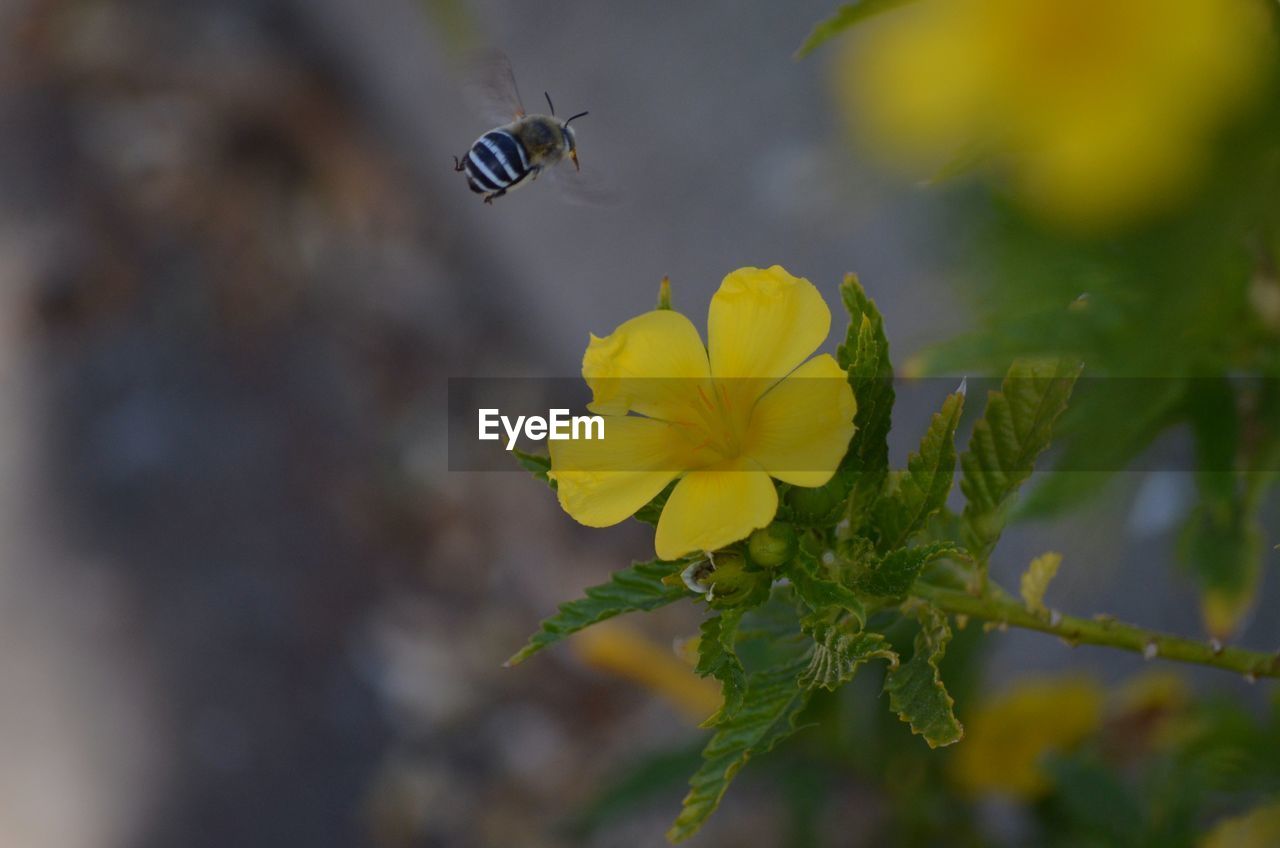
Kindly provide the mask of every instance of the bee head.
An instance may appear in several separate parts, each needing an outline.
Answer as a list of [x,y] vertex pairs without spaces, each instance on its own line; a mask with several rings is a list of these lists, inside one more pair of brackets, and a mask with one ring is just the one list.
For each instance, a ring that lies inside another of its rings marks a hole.
[[576,149],[576,137],[573,130],[569,126],[571,122],[578,118],[585,116],[590,113],[585,111],[572,116],[564,121],[561,128],[566,148],[566,154],[573,160],[576,170],[579,166]]

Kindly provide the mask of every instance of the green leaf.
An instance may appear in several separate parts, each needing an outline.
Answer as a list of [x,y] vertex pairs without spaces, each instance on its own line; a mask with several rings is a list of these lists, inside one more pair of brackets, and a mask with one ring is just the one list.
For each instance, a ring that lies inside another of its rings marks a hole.
[[1241,438],[1240,401],[1230,381],[1224,375],[1213,378],[1203,378],[1192,381],[1186,396],[1187,409],[1195,442],[1198,469],[1197,484],[1205,499],[1225,503],[1231,503],[1237,496],[1239,479],[1234,472],[1240,465],[1238,458]]
[[856,399],[855,432],[840,467],[828,483],[816,488],[792,487],[785,496],[786,517],[802,527],[824,527],[836,522],[844,514],[855,515],[858,527],[864,521],[869,507],[880,494],[888,469],[888,439],[894,395],[888,343],[880,311],[861,286],[856,275],[847,274],[841,288],[842,300],[851,319],[845,339],[837,349],[837,362],[845,370]]
[[874,501],[880,496],[888,470],[888,437],[895,394],[888,342],[880,312],[861,286],[856,275],[848,274],[841,288],[842,300],[851,318],[845,342],[837,349],[837,361],[847,370],[857,403],[854,436],[837,476],[850,483],[848,512],[854,531],[863,525]]
[[962,476],[961,487],[967,500],[964,512],[964,537],[966,546],[980,563],[985,563],[1001,534],[1012,497],[1031,474],[1036,458],[1049,446],[1054,424],[1065,408],[1082,365],[1061,360],[1018,360],[1010,367],[999,392],[990,392],[984,416],[975,424],[968,450],[961,457]]
[[909,455],[906,472],[893,476],[894,485],[876,505],[876,523],[880,532],[881,550],[889,550],[901,547],[924,528],[929,518],[944,506],[953,484],[957,454],[954,442],[955,435],[963,410],[965,395],[958,392],[948,396],[939,412],[934,414],[929,427],[922,439],[919,451]]
[[1244,494],[1245,475],[1235,470],[1241,464],[1239,455],[1243,424],[1239,414],[1240,400],[1226,377],[1194,379],[1187,394],[1187,409],[1196,445],[1198,504],[1182,531],[1181,552],[1201,588],[1203,620],[1214,637],[1227,638],[1253,606],[1262,573],[1262,533],[1252,506],[1248,506]]
[[1209,634],[1221,639],[1230,637],[1254,605],[1262,574],[1263,533],[1256,516],[1247,514],[1238,504],[1215,504],[1211,501],[1199,505],[1190,516],[1179,538],[1180,552],[1194,573],[1202,593],[1202,614]]
[[858,591],[869,595],[894,598],[907,595],[924,566],[942,557],[964,557],[964,551],[952,542],[937,542],[910,548],[900,548],[871,563],[868,567],[856,575],[854,586]]
[[790,640],[799,641],[800,633],[799,615],[794,587],[784,584],[777,584],[773,588],[767,601],[759,606],[747,610],[737,628],[736,636],[739,643],[757,641],[771,645]]
[[913,655],[909,661],[888,672],[885,683],[891,709],[933,748],[952,744],[963,738],[963,728],[953,713],[954,701],[945,689],[938,667],[951,636],[951,630],[945,614],[930,606],[922,606],[918,612],[920,629],[915,639]]
[[1049,585],[1057,572],[1062,560],[1062,555],[1055,552],[1047,552],[1032,560],[1026,572],[1022,575],[1020,583],[1020,594],[1028,610],[1039,615],[1048,614],[1043,599]]
[[701,677],[711,676],[721,682],[723,701],[721,709],[703,723],[703,727],[713,727],[732,717],[740,707],[746,690],[746,673],[736,653],[735,644],[736,635],[744,610],[739,608],[724,611],[719,615],[705,620],[701,625],[698,645],[699,659],[694,671]]
[[847,508],[846,501],[854,479],[852,474],[839,469],[824,486],[812,487],[789,486],[783,497],[779,518],[787,520],[802,528],[826,528],[840,520]]
[[[857,370],[858,376],[892,376],[888,355],[888,343],[883,324],[883,317],[873,299],[868,296],[855,273],[846,275],[840,289],[842,302],[851,319],[844,341],[837,349],[837,361],[841,368]],[[869,325],[867,334],[863,330],[864,322]]]
[[909,0],[856,0],[842,5],[833,16],[817,24],[795,55],[796,59],[802,58],[840,33],[874,16],[906,4]]
[[1085,381],[1076,387],[1069,406],[1056,426],[1055,441],[1063,449],[1055,459],[1052,473],[1044,475],[1015,507],[1017,519],[1040,519],[1052,517],[1083,503],[1101,490],[1182,413],[1187,387],[1186,381],[1172,378],[1146,379],[1115,378]]
[[850,588],[832,579],[825,568],[807,552],[802,550],[785,570],[798,597],[814,610],[820,610],[836,607],[851,613],[860,620],[865,620],[865,610],[859,598]]
[[720,725],[703,751],[703,763],[690,780],[690,790],[683,802],[682,810],[666,836],[673,842],[679,842],[695,834],[718,806],[730,782],[751,758],[768,752],[780,741],[795,732],[797,718],[808,702],[810,691],[797,686],[797,678],[809,660],[805,658],[798,662],[754,673],[749,676],[747,693],[742,706],[734,716]]
[[1210,634],[1221,639],[1232,635],[1254,604],[1261,575],[1263,541],[1254,507],[1248,505],[1241,485],[1246,475],[1238,473],[1242,423],[1238,410],[1240,403],[1232,384],[1222,376],[1194,380],[1187,394],[1187,409],[1196,446],[1197,470],[1196,479],[1201,501],[1188,520],[1183,532],[1181,552],[1201,587],[1203,617]]
[[549,478],[548,474],[551,468],[551,462],[549,456],[530,453],[516,448],[512,452],[517,462],[537,479],[547,484],[554,490],[556,486],[555,482]]
[[586,589],[584,598],[561,604],[557,613],[541,622],[539,630],[522,649],[506,661],[505,665],[512,666],[519,664],[538,651],[582,629],[620,614],[635,611],[651,611],[688,596],[689,592],[683,584],[667,585],[663,579],[675,573],[679,564],[656,560],[636,564],[613,573],[609,582]]
[[885,637],[879,633],[864,631],[850,632],[848,627],[837,624],[815,626],[812,632],[815,643],[810,663],[799,679],[800,685],[811,689],[821,687],[832,691],[851,681],[858,667],[871,659],[880,658],[888,661],[890,668],[896,668],[899,662],[898,657]]

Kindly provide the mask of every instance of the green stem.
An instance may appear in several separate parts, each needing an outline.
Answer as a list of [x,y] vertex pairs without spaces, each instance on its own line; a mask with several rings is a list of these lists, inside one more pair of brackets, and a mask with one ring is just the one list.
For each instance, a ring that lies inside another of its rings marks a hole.
[[968,616],[1002,625],[1009,625],[1056,635],[1071,644],[1103,645],[1175,661],[1206,665],[1251,676],[1280,678],[1280,652],[1270,654],[1212,643],[1201,642],[1150,630],[1102,616],[1085,619],[1053,612],[1045,615],[1036,614],[997,587],[982,597],[967,592],[918,583],[913,591],[914,595],[949,613]]

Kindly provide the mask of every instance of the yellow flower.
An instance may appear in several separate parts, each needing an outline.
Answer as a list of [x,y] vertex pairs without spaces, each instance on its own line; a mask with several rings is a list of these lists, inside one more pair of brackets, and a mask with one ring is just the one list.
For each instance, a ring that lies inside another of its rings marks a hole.
[[616,621],[605,621],[578,633],[570,643],[579,658],[590,667],[630,680],[664,698],[695,722],[700,722],[720,708],[722,699],[719,685],[694,673],[692,663],[685,662],[669,648],[664,649],[635,629]]
[[1280,844],[1280,799],[1274,799],[1269,802],[1262,804],[1243,814],[1219,822],[1200,842],[1201,848],[1266,848]]
[[813,487],[828,483],[843,456],[854,429],[855,399],[844,372],[829,354],[808,358],[828,336],[831,313],[814,285],[775,266],[768,269],[742,268],[727,275],[710,303],[707,348],[687,317],[665,308],[632,318],[603,339],[592,336],[583,360],[583,375],[594,395],[590,410],[605,417],[604,439],[550,442],[552,472],[561,505],[575,520],[592,527],[610,526],[628,518],[679,476],[658,523],[655,545],[659,558],[672,560],[694,551],[713,551],[771,523],[777,508],[777,494],[771,477],[796,486]]
[[1023,681],[1008,692],[981,705],[972,717],[966,720],[967,736],[965,743],[957,748],[951,764],[951,776],[961,788],[971,793],[1002,792],[1018,798],[1030,799],[1044,793],[1049,787],[1039,763],[1046,754],[1071,748],[1092,734],[1101,724],[1104,697],[1101,688],[1091,680],[1066,678]]
[[976,154],[993,154],[1020,194],[1044,215],[1070,225],[1098,228],[1163,208],[1189,189],[1204,169],[1212,135],[1259,90],[1271,44],[1269,17],[1260,0],[923,0],[868,27],[866,40],[851,43],[840,65],[842,92],[855,126],[876,146],[913,170],[935,170]]

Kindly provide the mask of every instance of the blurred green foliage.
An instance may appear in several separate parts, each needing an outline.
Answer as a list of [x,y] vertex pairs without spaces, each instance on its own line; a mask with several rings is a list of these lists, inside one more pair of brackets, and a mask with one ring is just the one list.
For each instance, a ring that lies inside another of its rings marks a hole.
[[[976,321],[973,330],[924,351],[906,367],[913,374],[1000,373],[1017,358],[1055,357],[1084,363],[1084,376],[1058,432],[1056,468],[1016,508],[1020,518],[1049,518],[1096,498],[1112,479],[1172,431],[1190,432],[1195,451],[1197,502],[1183,520],[1181,552],[1185,566],[1200,588],[1205,627],[1216,638],[1231,636],[1252,606],[1270,545],[1264,544],[1258,513],[1280,467],[1280,140],[1280,67],[1273,37],[1255,105],[1222,131],[1195,192],[1151,215],[1099,230],[1065,228],[1036,214],[1002,181],[990,179],[983,157],[957,151],[968,165],[929,187],[942,203],[947,229],[945,260]],[[896,4],[850,3],[818,30],[827,39]],[[1262,18],[1278,29],[1280,17],[1271,3]],[[879,36],[872,32],[848,49],[863,50]],[[1167,142],[1152,136],[1152,147]]]

